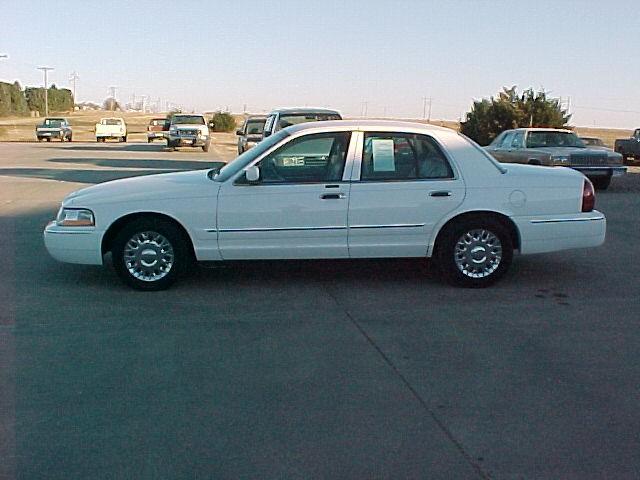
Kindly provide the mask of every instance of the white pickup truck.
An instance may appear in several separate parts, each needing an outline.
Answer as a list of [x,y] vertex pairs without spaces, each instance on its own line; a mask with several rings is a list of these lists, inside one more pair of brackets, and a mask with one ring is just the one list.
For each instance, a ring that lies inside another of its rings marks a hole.
[[95,133],[97,142],[104,142],[108,139],[117,139],[122,142],[127,142],[127,128],[124,119],[120,118],[102,118],[95,126]]

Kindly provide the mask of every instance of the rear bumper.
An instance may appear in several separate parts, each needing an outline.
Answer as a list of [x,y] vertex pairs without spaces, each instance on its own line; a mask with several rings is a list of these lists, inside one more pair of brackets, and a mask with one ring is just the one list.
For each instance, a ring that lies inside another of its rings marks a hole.
[[588,177],[603,177],[620,176],[624,175],[627,171],[627,167],[621,166],[590,166],[586,167],[580,166],[572,166],[572,168],[582,173]]
[[125,133],[98,133],[96,134],[96,138],[122,138],[127,136],[127,135],[126,131]]
[[50,255],[55,259],[62,262],[80,264],[102,265],[101,240],[102,232],[98,232],[94,229],[82,229],[78,230],[79,227],[66,228],[57,226],[54,221],[47,225],[44,231],[44,243]]
[[39,138],[57,138],[61,137],[64,133],[61,131],[57,131],[53,132],[36,132],[36,136]]
[[572,214],[535,216],[529,217],[513,217],[520,234],[521,244],[520,253],[525,254],[544,253],[571,249],[595,247],[604,244],[606,233],[606,217],[600,212],[596,210],[591,212]]

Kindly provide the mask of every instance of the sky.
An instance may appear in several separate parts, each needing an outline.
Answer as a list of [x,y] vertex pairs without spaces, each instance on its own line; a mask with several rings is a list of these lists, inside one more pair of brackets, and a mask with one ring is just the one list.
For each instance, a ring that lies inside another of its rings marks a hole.
[[431,99],[431,119],[459,120],[476,100],[496,95],[504,86],[543,89],[569,107],[573,125],[618,128],[640,127],[640,12],[635,0],[588,1],[386,0],[171,1],[67,0],[63,2],[0,0],[0,56],[0,81],[18,81],[24,86],[42,86],[43,76],[37,66],[52,66],[48,81],[60,87],[71,87],[70,72],[78,72],[77,100],[101,103],[115,85],[117,99],[124,103],[137,94],[201,111],[225,109],[258,113],[285,106],[317,106],[337,108],[346,116],[386,116],[402,118],[422,118],[426,99]]

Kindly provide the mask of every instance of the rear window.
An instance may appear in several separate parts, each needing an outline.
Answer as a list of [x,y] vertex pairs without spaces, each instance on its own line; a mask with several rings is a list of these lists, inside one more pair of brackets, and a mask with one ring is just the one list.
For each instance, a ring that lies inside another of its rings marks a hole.
[[341,120],[341,116],[338,114],[316,113],[308,113],[302,114],[281,115],[279,119],[278,128],[282,129],[292,125],[311,122],[324,121],[337,120]]
[[121,125],[122,123],[123,122],[119,119],[103,119],[100,123],[103,125],[111,125],[109,126],[117,125]]
[[151,120],[150,125],[155,126],[164,126],[167,121],[166,119],[153,119],[155,120]]

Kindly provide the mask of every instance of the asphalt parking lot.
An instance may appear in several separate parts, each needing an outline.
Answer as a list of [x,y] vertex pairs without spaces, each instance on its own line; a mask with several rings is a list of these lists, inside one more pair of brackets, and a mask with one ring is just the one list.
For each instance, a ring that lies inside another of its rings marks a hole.
[[296,262],[245,264],[216,269],[200,269],[170,290],[156,293],[133,292],[121,284],[112,269],[59,264],[46,253],[40,233],[66,193],[86,185],[126,176],[208,166],[234,157],[233,136],[226,136],[208,152],[165,152],[161,144],[0,144],[0,478],[428,478],[435,479],[640,478],[640,364],[638,360],[640,305],[638,290],[640,250],[640,168],[614,182],[608,191],[597,194],[597,206],[608,218],[608,240],[601,248],[516,258],[507,278],[488,290],[460,290],[445,285],[420,261]]

